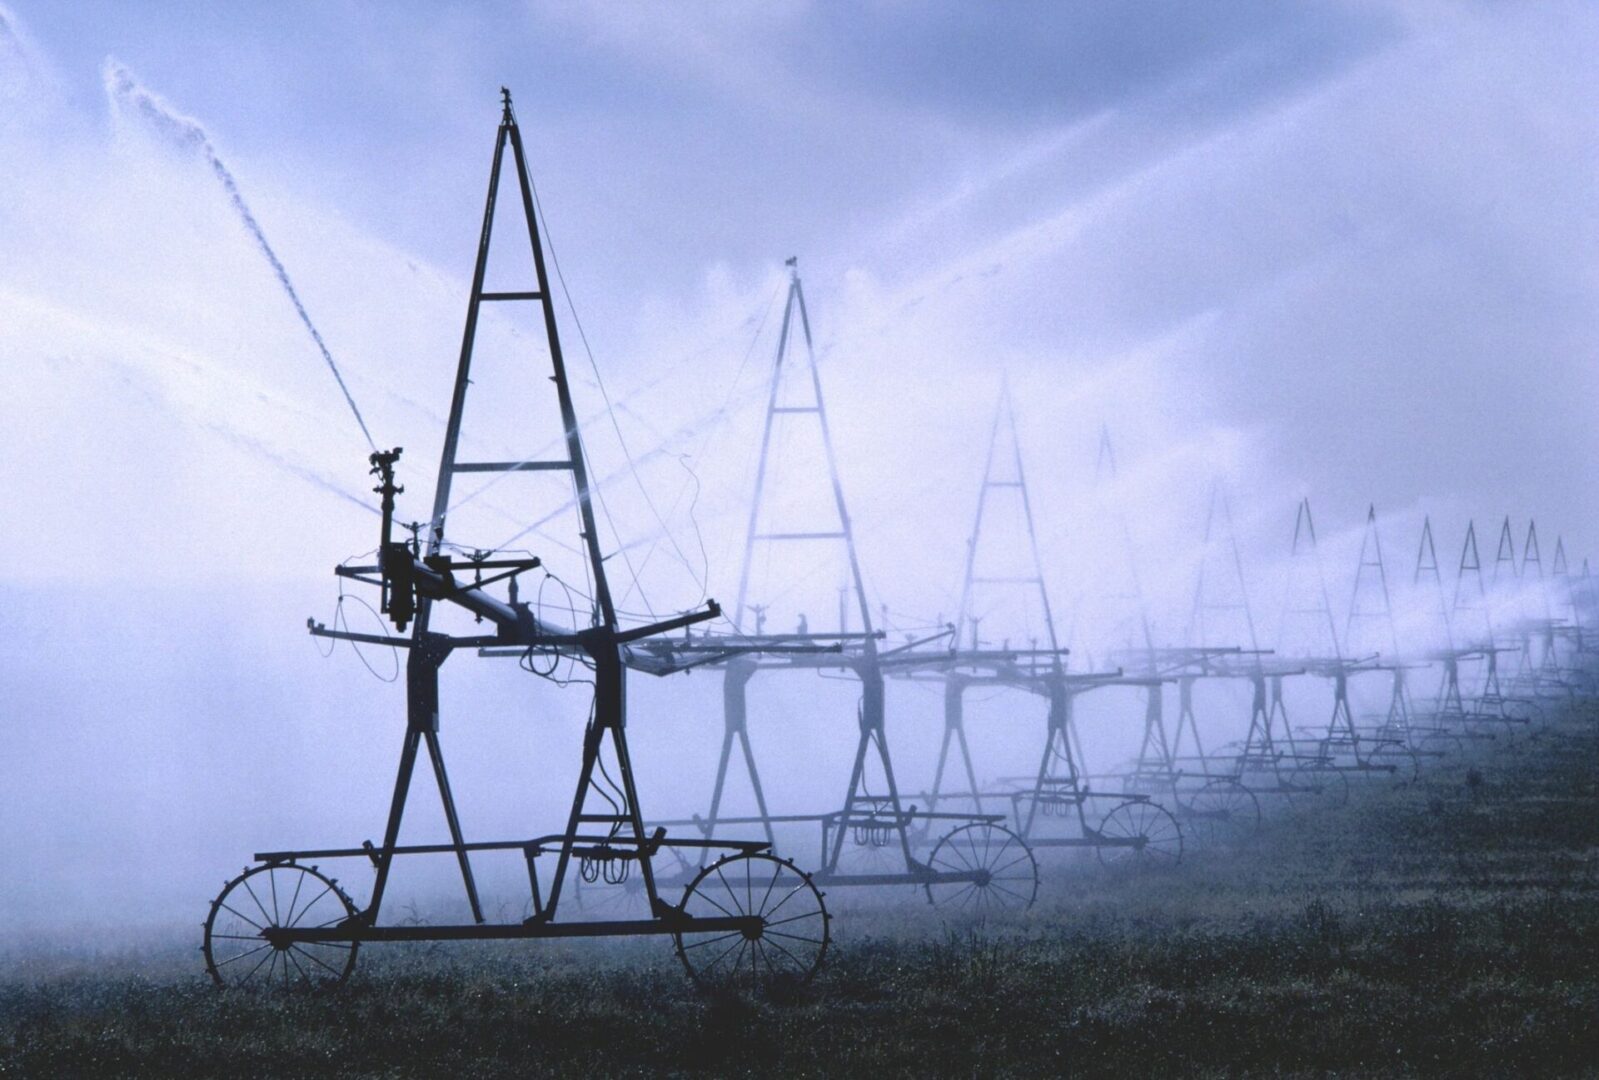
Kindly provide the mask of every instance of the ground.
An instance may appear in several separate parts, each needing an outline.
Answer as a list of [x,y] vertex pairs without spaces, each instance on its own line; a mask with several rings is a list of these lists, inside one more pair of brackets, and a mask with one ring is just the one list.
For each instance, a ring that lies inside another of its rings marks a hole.
[[1025,915],[981,923],[947,923],[909,892],[902,907],[846,910],[835,921],[835,946],[823,975],[798,997],[705,996],[691,988],[663,940],[369,949],[348,986],[323,994],[218,993],[203,979],[193,941],[107,955],[27,945],[0,959],[0,1076],[336,1076],[341,1077],[718,1074],[928,1076],[1343,1074],[1599,1074],[1599,727],[1572,713],[1543,729],[1475,746],[1466,758],[1435,763],[1417,782],[1358,784],[1349,804],[1309,822],[1280,818],[1247,850],[1192,859],[1163,874],[1112,873],[1088,864],[1046,865],[1038,904]]

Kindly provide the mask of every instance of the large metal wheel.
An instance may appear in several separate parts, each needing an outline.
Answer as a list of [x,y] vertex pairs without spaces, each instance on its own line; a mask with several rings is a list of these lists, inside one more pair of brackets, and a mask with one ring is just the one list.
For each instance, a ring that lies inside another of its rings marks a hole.
[[1129,801],[1118,804],[1105,816],[1098,830],[1100,837],[1116,843],[1096,845],[1096,850],[1101,863],[1107,866],[1142,866],[1175,865],[1181,861],[1184,844],[1182,829],[1173,814],[1151,801]]
[[269,986],[274,987],[320,987],[344,982],[354,965],[358,942],[269,942],[267,932],[274,929],[330,927],[358,914],[354,903],[335,881],[314,868],[288,863],[252,867],[227,883],[212,904],[205,925],[203,951],[208,972],[219,987]]
[[706,866],[687,887],[678,909],[681,915],[694,918],[758,917],[761,925],[752,931],[695,931],[689,927],[674,933],[677,953],[690,977],[701,987],[772,988],[807,984],[821,966],[830,942],[830,916],[812,878],[786,859],[764,853],[734,853]]
[[1030,848],[1019,835],[998,824],[979,822],[956,827],[942,837],[928,858],[927,865],[934,873],[971,875],[971,880],[929,881],[924,885],[929,902],[942,909],[977,914],[1025,910],[1035,902],[1039,881],[1038,866]]
[[1215,847],[1242,844],[1253,838],[1259,832],[1261,813],[1257,797],[1240,781],[1229,777],[1219,777],[1211,780],[1188,796],[1184,806],[1182,819],[1188,833],[1203,847]]
[[1285,777],[1284,786],[1291,806],[1297,814],[1309,815],[1343,806],[1347,803],[1349,795],[1349,783],[1344,771],[1328,763],[1311,761],[1299,764]]

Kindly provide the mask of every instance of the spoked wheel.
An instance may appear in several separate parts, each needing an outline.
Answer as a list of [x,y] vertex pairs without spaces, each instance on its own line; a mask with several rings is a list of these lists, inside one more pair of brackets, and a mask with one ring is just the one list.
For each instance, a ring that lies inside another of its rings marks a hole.
[[1343,771],[1331,765],[1314,762],[1304,762],[1295,767],[1289,774],[1284,785],[1294,812],[1307,815],[1342,806],[1348,802],[1349,784]]
[[1188,830],[1202,846],[1222,846],[1244,843],[1257,834],[1260,825],[1261,813],[1257,797],[1244,785],[1234,778],[1220,777],[1211,780],[1190,795],[1184,808],[1184,821],[1188,826]]
[[687,887],[678,911],[692,918],[757,917],[761,925],[750,931],[695,931],[690,927],[674,933],[677,952],[691,978],[702,987],[732,986],[747,989],[802,985],[809,982],[823,962],[830,940],[830,917],[812,878],[788,860],[765,853],[736,853],[722,858],[703,869]]
[[1107,866],[1134,866],[1175,865],[1181,861],[1183,850],[1183,833],[1175,817],[1162,807],[1150,801],[1128,801],[1115,806],[1103,820],[1098,831],[1101,837],[1115,843],[1098,845],[1096,849],[1101,863]]
[[997,824],[979,822],[957,827],[941,838],[929,857],[927,865],[936,875],[961,874],[961,878],[954,880],[929,880],[925,886],[929,902],[942,909],[983,914],[993,912],[1026,910],[1036,899],[1039,881],[1038,865],[1029,846],[1014,832]]
[[358,913],[354,903],[335,881],[313,868],[290,863],[253,867],[227,883],[213,903],[205,925],[203,951],[208,972],[219,987],[268,986],[300,986],[319,987],[344,982],[354,965],[358,942],[298,942],[274,944],[267,939],[267,930],[329,928]]

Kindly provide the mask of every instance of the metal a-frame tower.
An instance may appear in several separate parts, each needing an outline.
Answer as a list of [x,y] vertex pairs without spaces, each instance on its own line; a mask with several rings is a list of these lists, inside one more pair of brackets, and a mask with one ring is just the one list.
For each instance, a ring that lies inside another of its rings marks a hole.
[[[1378,669],[1376,654],[1351,658],[1345,654],[1335,622],[1308,497],[1299,502],[1290,552],[1289,581],[1279,635],[1280,649],[1293,618],[1308,620],[1316,635],[1325,627],[1324,652],[1313,648],[1294,658],[1312,674],[1332,682],[1333,707],[1323,734],[1316,738],[1316,746],[1330,760],[1330,768],[1354,771],[1395,773],[1400,767],[1391,761],[1378,761],[1378,754],[1396,745],[1391,739],[1365,736],[1356,725],[1350,703],[1348,685],[1351,676]],[[1314,572],[1314,587],[1308,603],[1300,597],[1299,581],[1307,563]]]
[[1411,752],[1413,762],[1412,719],[1415,710],[1410,698],[1407,673],[1413,665],[1402,655],[1374,505],[1369,505],[1343,639],[1348,649],[1357,654],[1372,646],[1383,661],[1372,666],[1391,672],[1391,692],[1387,711],[1368,735],[1391,756]]
[[[1064,651],[1060,647],[1039,549],[1031,499],[1027,483],[1008,378],[1002,384],[990,430],[971,533],[968,538],[956,624],[955,646],[979,655],[984,650],[980,634],[982,618],[973,608],[985,590],[1003,590],[1013,598],[1020,593],[1024,606],[1029,595],[1036,602],[1043,632],[1041,640],[1030,640],[1028,652],[1055,674],[1064,674]],[[959,755],[973,806],[981,814],[983,795],[978,784],[964,722],[964,693],[972,684],[972,673],[953,669],[944,674],[944,728],[928,805],[933,810],[944,796],[943,781],[952,745]],[[1027,567],[1018,574],[979,573],[986,517],[996,501],[1003,501],[1019,511],[1026,536]]]
[[[373,941],[504,939],[669,934],[691,976],[705,980],[732,956],[731,972],[761,982],[768,973],[804,982],[813,974],[826,951],[828,917],[819,892],[792,864],[765,853],[763,843],[667,839],[664,830],[645,831],[626,734],[627,669],[670,671],[646,650],[663,635],[718,616],[717,605],[649,625],[622,627],[612,601],[581,435],[570,391],[524,147],[508,91],[502,91],[502,111],[431,516],[404,541],[393,537],[398,449],[370,456],[383,508],[377,564],[338,567],[339,576],[373,585],[397,634],[357,634],[310,623],[314,635],[390,645],[407,650],[407,725],[382,846],[257,854],[259,865],[230,882],[213,905],[203,946],[209,972],[220,985],[249,981],[267,962],[270,981],[334,981],[347,976],[359,945]],[[468,843],[463,839],[440,745],[440,668],[459,650],[507,649],[582,665],[592,676],[594,691],[575,792],[564,832],[529,839]],[[446,539],[452,482],[466,474],[550,473],[566,477],[576,498],[581,556],[593,587],[587,625],[557,626],[518,597],[517,577],[542,565],[537,557],[499,558],[489,551],[458,559]],[[483,304],[537,304],[563,438],[561,456],[507,461],[463,460],[461,439]],[[396,856],[442,853],[456,856],[473,922],[459,925],[384,925],[378,916]],[[572,863],[620,878],[636,867],[648,905],[645,918],[606,921],[557,919]],[[534,278],[513,291],[484,287],[508,147]],[[521,922],[486,921],[472,872],[471,853],[493,850],[519,852],[527,866],[531,915]],[[451,842],[401,846],[397,841],[418,753],[424,745],[436,776]],[[661,849],[719,849],[729,852],[688,885],[679,904],[670,904],[659,895],[652,862]],[[360,908],[308,860],[368,861],[376,873],[369,903]],[[487,632],[445,632],[444,617],[451,612],[488,624]],[[797,914],[815,936],[779,949],[776,937],[793,938]],[[547,890],[540,886],[539,859],[554,854],[555,868]],[[771,917],[773,893],[783,897],[782,932]],[[774,890],[779,876],[797,880],[793,889]],[[761,888],[767,899],[741,904]]]
[[[1060,647],[1039,551],[1012,400],[1006,385],[997,403],[965,561],[958,626],[963,647],[952,653],[943,671],[945,733],[929,805],[950,797],[967,798],[981,812],[984,799],[1009,802],[1016,829],[1029,844],[1043,848],[1094,848],[1104,862],[1169,862],[1181,859],[1183,832],[1172,814],[1144,795],[1093,790],[1082,767],[1081,748],[1073,721],[1075,698],[1089,690],[1128,681],[1119,670],[1102,673],[1067,672],[1067,650]],[[1033,776],[1009,778],[1012,788],[984,793],[978,787],[964,728],[964,694],[975,687],[1003,687],[1023,691],[1046,701],[1045,741],[1038,769]],[[1009,640],[984,643],[978,630],[980,619],[975,610],[979,593],[996,589],[1033,596],[1044,621],[1044,641],[1032,635],[1025,648],[1012,648]],[[1028,564],[1017,573],[996,575],[980,572],[983,543],[994,500],[1007,496],[1021,509]],[[952,795],[941,788],[950,745],[962,754],[969,791]],[[1075,818],[1075,835],[1039,835],[1043,819]],[[1090,819],[1088,803],[1111,799],[1111,809]]]
[[[1260,821],[1259,804],[1234,769],[1213,772],[1201,738],[1194,706],[1194,686],[1200,675],[1215,674],[1244,657],[1245,645],[1190,639],[1181,645],[1157,645],[1140,572],[1140,561],[1125,506],[1119,502],[1114,511],[1128,583],[1127,592],[1109,599],[1131,602],[1135,639],[1109,657],[1127,672],[1121,679],[1104,684],[1140,687],[1144,696],[1143,723],[1138,749],[1120,778],[1124,790],[1157,797],[1170,807],[1188,833],[1208,844],[1235,842],[1253,835]],[[1095,484],[1118,481],[1117,461],[1107,426],[1101,427]],[[1178,712],[1175,725],[1167,725],[1165,691],[1167,683],[1177,686]]]
[[1594,687],[1593,674],[1590,670],[1589,654],[1593,643],[1587,625],[1589,614],[1585,611],[1584,592],[1588,584],[1586,559],[1581,577],[1571,574],[1563,538],[1558,535],[1549,576],[1551,603],[1552,630],[1564,650],[1555,657],[1556,670],[1555,676],[1573,697],[1592,694]]
[[1549,581],[1544,572],[1535,520],[1529,520],[1518,576],[1523,584],[1523,614],[1521,629],[1524,652],[1522,661],[1528,692],[1536,698],[1555,699],[1570,696],[1570,689],[1561,676],[1558,654],[1558,639],[1563,627],[1554,615]]
[[1441,664],[1440,680],[1426,724],[1422,725],[1420,749],[1455,750],[1459,738],[1470,734],[1464,727],[1467,714],[1460,676],[1460,665],[1463,660],[1474,660],[1480,657],[1480,651],[1472,645],[1457,646],[1457,633],[1445,591],[1430,516],[1424,517],[1412,580],[1412,591],[1429,594],[1433,602],[1434,642],[1423,658]]
[[[1479,730],[1482,721],[1509,724],[1527,722],[1510,711],[1515,700],[1506,695],[1499,671],[1499,654],[1515,650],[1510,646],[1502,645],[1494,613],[1494,599],[1484,578],[1484,571],[1473,521],[1468,523],[1459,561],[1451,610],[1453,625],[1457,628],[1466,625],[1464,644],[1475,647],[1483,662],[1481,678],[1468,696],[1470,701],[1467,711],[1472,723],[1470,730]],[[1502,557],[1510,540],[1508,518],[1501,530],[1499,548]],[[1505,560],[1501,557],[1495,563],[1496,575]]]
[[[1304,666],[1275,657],[1272,651],[1261,647],[1230,500],[1220,480],[1212,484],[1187,636],[1190,645],[1208,651],[1216,641],[1237,638],[1245,644],[1203,659],[1197,677],[1248,681],[1251,691],[1249,723],[1243,740],[1233,756],[1215,755],[1225,771],[1246,787],[1251,796],[1276,795],[1305,810],[1347,798],[1347,782],[1342,774],[1325,770],[1326,756],[1302,747],[1289,722],[1283,695],[1283,680],[1306,673]],[[1191,672],[1179,681],[1180,717],[1186,716],[1199,747],[1192,703],[1195,673]],[[1211,574],[1208,569],[1219,562],[1221,574]],[[1218,577],[1231,586],[1230,590],[1218,588]],[[1211,761],[1198,749],[1207,772]]]
[[[902,797],[886,735],[886,673],[944,664],[951,654],[953,627],[892,648],[881,647],[883,632],[874,625],[832,438],[796,259],[790,259],[788,295],[777,347],[746,533],[734,635],[702,637],[681,651],[699,656],[692,663],[724,667],[724,735],[709,813],[694,822],[708,832],[720,825],[758,826],[771,842],[776,824],[819,823],[823,864],[816,880],[833,885],[921,885],[935,905],[1030,906],[1037,887],[1036,864],[1023,841],[1002,827],[1003,815],[944,813],[912,807]],[[772,814],[762,791],[748,732],[747,686],[758,670],[843,670],[861,683],[855,752],[841,810],[821,814]],[[794,634],[767,634],[763,621],[769,604],[752,594],[752,571],[761,550],[778,547],[786,551],[822,545],[842,550],[846,569],[837,630],[817,634],[803,614]],[[818,528],[774,528],[767,524],[769,468],[781,423],[811,424],[821,443],[833,518]],[[755,816],[731,817],[721,813],[733,745],[738,745],[758,803]],[[845,844],[852,839],[857,847],[899,852],[895,867],[887,870],[854,870],[844,865]],[[797,329],[804,348],[799,378],[804,393],[797,399],[783,396],[785,380],[799,365],[789,345]],[[919,850],[928,826],[935,822],[955,825],[927,852]],[[869,791],[868,774],[874,765],[882,777],[882,791]],[[745,633],[742,620],[747,611],[757,618],[756,633]],[[964,863],[953,860],[960,842],[971,850]],[[851,607],[859,615],[860,629],[849,626]]]

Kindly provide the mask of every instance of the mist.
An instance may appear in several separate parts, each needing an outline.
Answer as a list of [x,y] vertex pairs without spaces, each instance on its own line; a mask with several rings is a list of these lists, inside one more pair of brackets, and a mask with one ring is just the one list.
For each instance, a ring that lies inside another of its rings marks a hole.
[[[378,544],[368,451],[402,445],[400,520],[429,518],[502,84],[514,89],[562,292],[558,312],[619,606],[638,622],[720,600],[732,620],[789,256],[796,256],[871,613],[895,644],[954,623],[993,413],[1007,385],[1055,627],[1079,671],[1103,667],[1146,618],[1157,644],[1209,644],[1405,660],[1561,606],[1553,552],[1577,575],[1599,534],[1599,511],[1585,498],[1599,298],[1594,12],[1576,4],[1464,7],[1348,3],[1202,17],[1148,4],[1126,24],[1042,4],[1006,26],[975,27],[954,8],[911,30],[901,9],[873,7],[858,41],[809,4],[668,14],[648,7],[537,6],[447,17],[448,38],[366,10],[287,6],[270,15],[203,16],[0,6],[0,468],[17,548],[1,575],[0,674],[10,746],[0,763],[7,848],[0,889],[16,934],[197,920],[218,883],[257,850],[378,839],[404,724],[404,689],[392,651],[342,643],[323,657],[305,619],[377,633],[377,614],[340,591],[332,567]],[[589,699],[498,661],[459,656],[446,667],[443,737],[468,834],[521,837],[555,830],[568,804]],[[784,672],[751,689],[752,728],[774,812],[831,810],[842,796],[856,736],[857,684]],[[703,812],[723,731],[718,674],[630,681],[633,753],[648,817]],[[532,551],[547,562],[539,604],[581,623],[583,568],[569,491],[473,478],[451,494],[451,539],[467,548]],[[560,419],[511,366],[482,372],[467,437],[486,460],[530,460],[560,443]],[[831,556],[761,566],[753,591],[779,629],[836,624],[843,569]],[[1042,706],[995,693],[971,707],[979,780],[1029,770],[1042,743]],[[943,719],[937,688],[891,682],[888,725],[903,789],[929,784]],[[804,523],[833,512],[825,463],[796,443],[767,482],[773,520]],[[1137,750],[1139,694],[1118,688],[1080,703],[1089,766],[1110,768]],[[1221,590],[1235,540],[1254,624],[1194,627],[1196,577]],[[983,640],[1020,646],[1047,634],[1029,601],[974,597]],[[1378,537],[1395,630],[1357,616],[1363,545]],[[1022,521],[996,504],[983,527],[1006,573],[1029,562]],[[1226,688],[1205,691],[1214,742],[1240,738],[1248,713]],[[489,312],[484,354],[525,354],[530,327]],[[402,838],[437,841],[444,825],[423,777]],[[1484,577],[1480,606],[1462,610],[1458,569],[1473,524]],[[1321,721],[1325,687],[1295,683],[1299,715]],[[1316,547],[1291,551],[1301,498],[1314,512]],[[1330,615],[1305,627],[1289,616],[1324,586]],[[377,60],[332,66],[324,52],[354,38]],[[1434,540],[1440,584],[1417,572],[1424,520]],[[491,906],[516,888],[515,865],[486,873]],[[1159,44],[1143,65],[1118,62],[1129,33]],[[1233,526],[1204,535],[1214,491],[1226,494]],[[527,281],[515,260],[490,267],[495,282]],[[1388,688],[1375,674],[1355,692],[1379,706]],[[873,55],[872,39],[905,42],[891,59]],[[427,876],[394,886],[432,899]]]

